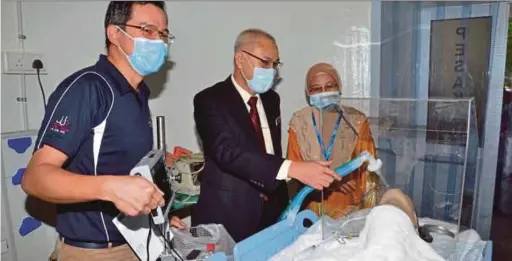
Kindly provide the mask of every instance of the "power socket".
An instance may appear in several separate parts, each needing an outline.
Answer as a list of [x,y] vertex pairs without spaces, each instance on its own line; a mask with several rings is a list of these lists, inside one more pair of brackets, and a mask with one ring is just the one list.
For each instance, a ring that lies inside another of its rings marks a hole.
[[[6,51],[2,52],[3,68],[3,73],[8,74],[35,74],[38,72],[32,66],[34,60],[39,59],[45,64],[43,55],[38,53],[34,53],[19,51]],[[46,74],[46,70],[44,67],[38,71],[42,74]]]

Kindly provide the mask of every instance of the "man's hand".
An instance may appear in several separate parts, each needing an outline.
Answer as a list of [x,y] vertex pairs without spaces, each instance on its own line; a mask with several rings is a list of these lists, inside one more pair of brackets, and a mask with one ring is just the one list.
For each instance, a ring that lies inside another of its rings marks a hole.
[[326,161],[304,162],[297,162],[293,161],[291,165],[289,170],[288,177],[293,178],[298,180],[304,184],[308,185],[316,189],[320,190],[327,187],[335,180],[341,180],[341,177],[337,175],[334,171],[329,168],[330,162]]
[[105,200],[110,201],[123,213],[129,216],[136,216],[140,214],[149,214],[154,209],[159,206],[163,206],[164,202],[163,196],[163,192],[158,189],[155,185],[144,178],[139,176],[110,176],[108,180],[106,180],[103,186],[103,190],[105,194]]
[[186,229],[187,227],[187,226],[180,218],[176,216],[172,216],[172,217],[169,223],[169,226],[179,229]]

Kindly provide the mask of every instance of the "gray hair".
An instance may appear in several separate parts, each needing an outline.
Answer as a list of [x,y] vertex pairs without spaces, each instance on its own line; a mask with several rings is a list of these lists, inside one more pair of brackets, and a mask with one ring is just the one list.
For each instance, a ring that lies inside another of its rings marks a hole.
[[240,50],[241,47],[248,44],[254,43],[257,39],[257,38],[262,37],[266,38],[270,40],[276,45],[276,41],[274,37],[270,34],[263,30],[254,28],[250,28],[243,31],[237,36],[234,46],[234,49],[235,53]]

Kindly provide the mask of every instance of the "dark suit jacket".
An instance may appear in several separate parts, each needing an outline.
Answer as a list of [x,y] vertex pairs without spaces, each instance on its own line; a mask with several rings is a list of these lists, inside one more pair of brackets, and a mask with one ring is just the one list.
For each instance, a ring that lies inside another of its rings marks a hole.
[[193,211],[192,220],[192,225],[215,223],[222,224],[237,243],[277,221],[278,217],[288,204],[288,198],[286,182],[275,180],[283,161],[281,143],[280,104],[280,99],[278,94],[272,90],[260,96],[267,118],[272,138],[275,155],[268,154],[261,150],[245,104],[232,82],[231,77],[223,81],[198,93],[194,98],[194,116],[197,130],[202,142],[205,159],[205,167],[201,175],[202,176],[199,200]]

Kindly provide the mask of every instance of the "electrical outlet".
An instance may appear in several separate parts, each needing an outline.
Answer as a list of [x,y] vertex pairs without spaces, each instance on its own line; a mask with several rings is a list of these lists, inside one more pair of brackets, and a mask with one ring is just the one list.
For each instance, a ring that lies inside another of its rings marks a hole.
[[19,51],[6,51],[2,52],[3,68],[3,73],[8,74],[36,74],[36,69],[33,69],[32,66],[33,61],[37,59],[41,60],[43,63],[43,67],[40,71],[40,74],[46,74],[45,63],[42,54]]

